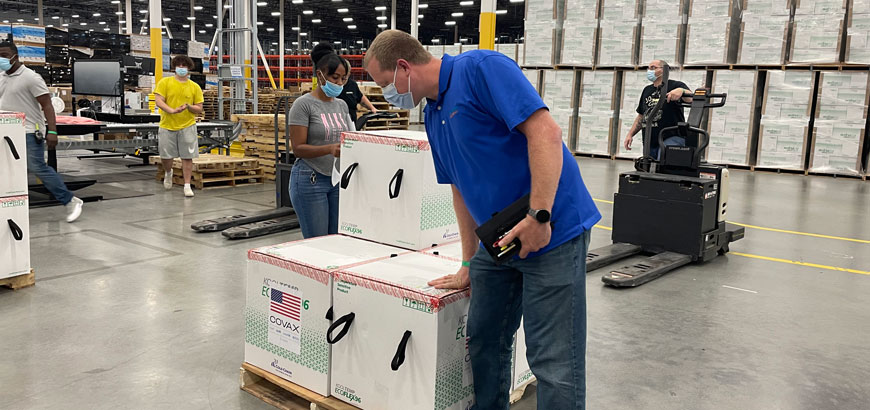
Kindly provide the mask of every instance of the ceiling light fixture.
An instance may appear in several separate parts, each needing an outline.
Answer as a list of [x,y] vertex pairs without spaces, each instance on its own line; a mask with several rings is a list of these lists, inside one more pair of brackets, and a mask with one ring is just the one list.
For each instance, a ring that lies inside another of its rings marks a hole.
[[188,24],[183,24],[182,27],[185,28],[190,28],[190,25]]
[[206,30],[199,30],[198,32],[201,34],[205,34],[206,32]]
[[336,12],[341,13],[346,13],[350,10],[346,8],[341,8],[336,10],[338,11]]
[[148,12],[148,10],[139,10],[139,13],[142,14],[147,14]]
[[387,24],[378,24],[378,26],[376,27],[381,28],[386,28],[387,26]]
[[462,12],[455,12],[450,14],[452,15],[450,16],[455,17],[461,17],[465,14]]
[[438,39],[432,39],[431,42],[434,43],[440,43],[440,40]]
[[353,30],[357,29],[357,26],[355,25],[348,25],[348,29]]
[[428,4],[419,4],[418,7],[418,9],[427,9],[429,7]]
[[268,3],[264,1],[259,1],[261,2],[257,2],[256,5],[260,7],[266,6]]
[[271,32],[273,32],[275,29],[271,27],[270,27],[266,29],[266,31]]
[[120,0],[112,0],[111,3],[112,4],[120,4]]
[[496,10],[495,14],[500,15],[507,14],[507,10]]
[[196,17],[194,16],[190,16],[186,18],[188,19],[186,20],[192,21],[196,20]]
[[205,27],[209,28],[213,27],[213,24],[209,23],[208,23],[204,25],[206,26]]
[[387,18],[386,16],[378,16],[377,15],[376,20],[380,21],[384,21],[388,19]]
[[457,24],[456,23],[455,21],[445,21],[445,25],[449,26],[453,26]]
[[310,21],[313,22],[311,23],[318,24],[322,22],[322,20],[320,19],[314,19]]
[[203,7],[201,6],[195,6],[194,9],[195,11],[199,11],[203,10]]
[[142,23],[147,23],[148,21],[148,19],[140,19],[139,21]]
[[281,12],[279,11],[273,11],[275,12],[271,12],[271,16],[276,16],[276,17],[281,15]]
[[75,14],[70,17],[74,18],[78,18],[81,17],[77,14]]
[[302,37],[305,37],[309,34],[307,33],[300,33],[301,38]]
[[475,3],[472,1],[461,1],[460,4],[462,6],[471,6]]
[[88,23],[84,22],[82,22],[81,21],[80,26],[87,26]]
[[358,44],[362,44],[365,43],[361,40],[357,40],[356,43]]
[[104,25],[107,23],[103,21],[102,21],[98,23],[100,24],[98,25]]
[[353,20],[354,19],[349,17],[347,18],[343,18],[343,21],[346,22],[352,22]]
[[311,15],[313,14],[313,10],[304,10],[303,13],[305,15]]
[[303,4],[303,0],[292,0],[292,4]]
[[[69,27],[69,23],[64,23],[63,22],[62,27]],[[8,21],[3,21],[6,23],[8,23]]]
[[168,18],[163,18],[164,23],[165,22],[167,22],[171,21],[171,19],[167,17]]
[[95,17],[100,17],[101,15],[101,13],[93,13],[92,16]]
[[124,14],[124,12],[122,11],[119,11],[115,12],[115,14],[116,15],[120,16]]
[[57,16],[52,16],[51,19],[53,20],[57,20],[61,17]]
[[526,0],[510,0],[510,3],[522,3]]
[[422,18],[425,16],[423,14],[419,14],[418,17],[418,18]]
[[375,9],[377,11],[384,11],[388,8],[385,6],[376,6]]
[[257,26],[261,26],[264,25],[264,22],[260,21],[258,21],[257,24]]

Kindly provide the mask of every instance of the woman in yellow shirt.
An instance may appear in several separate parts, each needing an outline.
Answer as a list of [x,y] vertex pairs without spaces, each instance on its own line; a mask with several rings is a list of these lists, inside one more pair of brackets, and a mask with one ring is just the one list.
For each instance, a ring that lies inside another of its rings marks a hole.
[[203,94],[199,85],[189,79],[189,70],[195,66],[193,62],[188,56],[175,56],[171,62],[171,67],[176,75],[163,78],[158,84],[155,90],[156,105],[160,108],[161,114],[158,135],[158,144],[160,156],[165,170],[164,181],[164,186],[167,190],[172,188],[173,180],[172,166],[174,158],[180,158],[182,162],[182,169],[184,181],[184,193],[187,198],[195,196],[190,185],[192,170],[192,160],[198,156],[198,142],[195,115],[203,112]]

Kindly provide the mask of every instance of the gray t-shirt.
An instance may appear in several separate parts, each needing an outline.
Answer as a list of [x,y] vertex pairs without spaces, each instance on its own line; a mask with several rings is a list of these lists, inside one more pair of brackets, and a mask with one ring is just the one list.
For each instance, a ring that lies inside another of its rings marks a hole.
[[0,110],[4,111],[21,112],[25,113],[25,128],[27,133],[34,133],[37,125],[44,135],[45,133],[45,117],[41,106],[35,98],[50,93],[41,76],[23,65],[11,75],[4,71],[0,75]]
[[[355,131],[355,125],[350,117],[347,104],[342,99],[333,99],[333,101],[327,102],[321,100],[310,93],[297,99],[293,104],[290,111],[290,125],[308,127],[307,144],[318,146],[340,143],[341,133],[345,131]],[[324,175],[331,176],[335,157],[331,154],[318,157],[301,159],[317,172]]]

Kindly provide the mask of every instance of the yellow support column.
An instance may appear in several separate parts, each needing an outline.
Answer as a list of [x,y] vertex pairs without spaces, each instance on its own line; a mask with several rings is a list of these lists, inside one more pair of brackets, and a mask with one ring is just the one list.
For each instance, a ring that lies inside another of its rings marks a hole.
[[150,32],[150,40],[151,56],[155,61],[155,75],[154,88],[163,77],[162,27],[163,23],[162,18],[162,10],[161,0],[149,0]]
[[493,50],[495,49],[496,9],[496,0],[481,0],[481,7],[479,33],[479,49]]

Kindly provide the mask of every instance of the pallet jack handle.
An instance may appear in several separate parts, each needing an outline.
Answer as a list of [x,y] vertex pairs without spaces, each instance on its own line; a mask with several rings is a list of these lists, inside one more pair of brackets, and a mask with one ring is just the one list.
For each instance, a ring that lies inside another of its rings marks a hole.
[[275,136],[275,158],[276,164],[281,162],[280,139],[279,115],[283,108],[285,115],[284,127],[285,139],[286,159],[285,164],[290,164],[291,143],[289,137],[290,126],[289,123],[290,116],[289,115],[292,103],[291,96],[280,96],[274,112],[274,122],[275,126],[274,130]]

